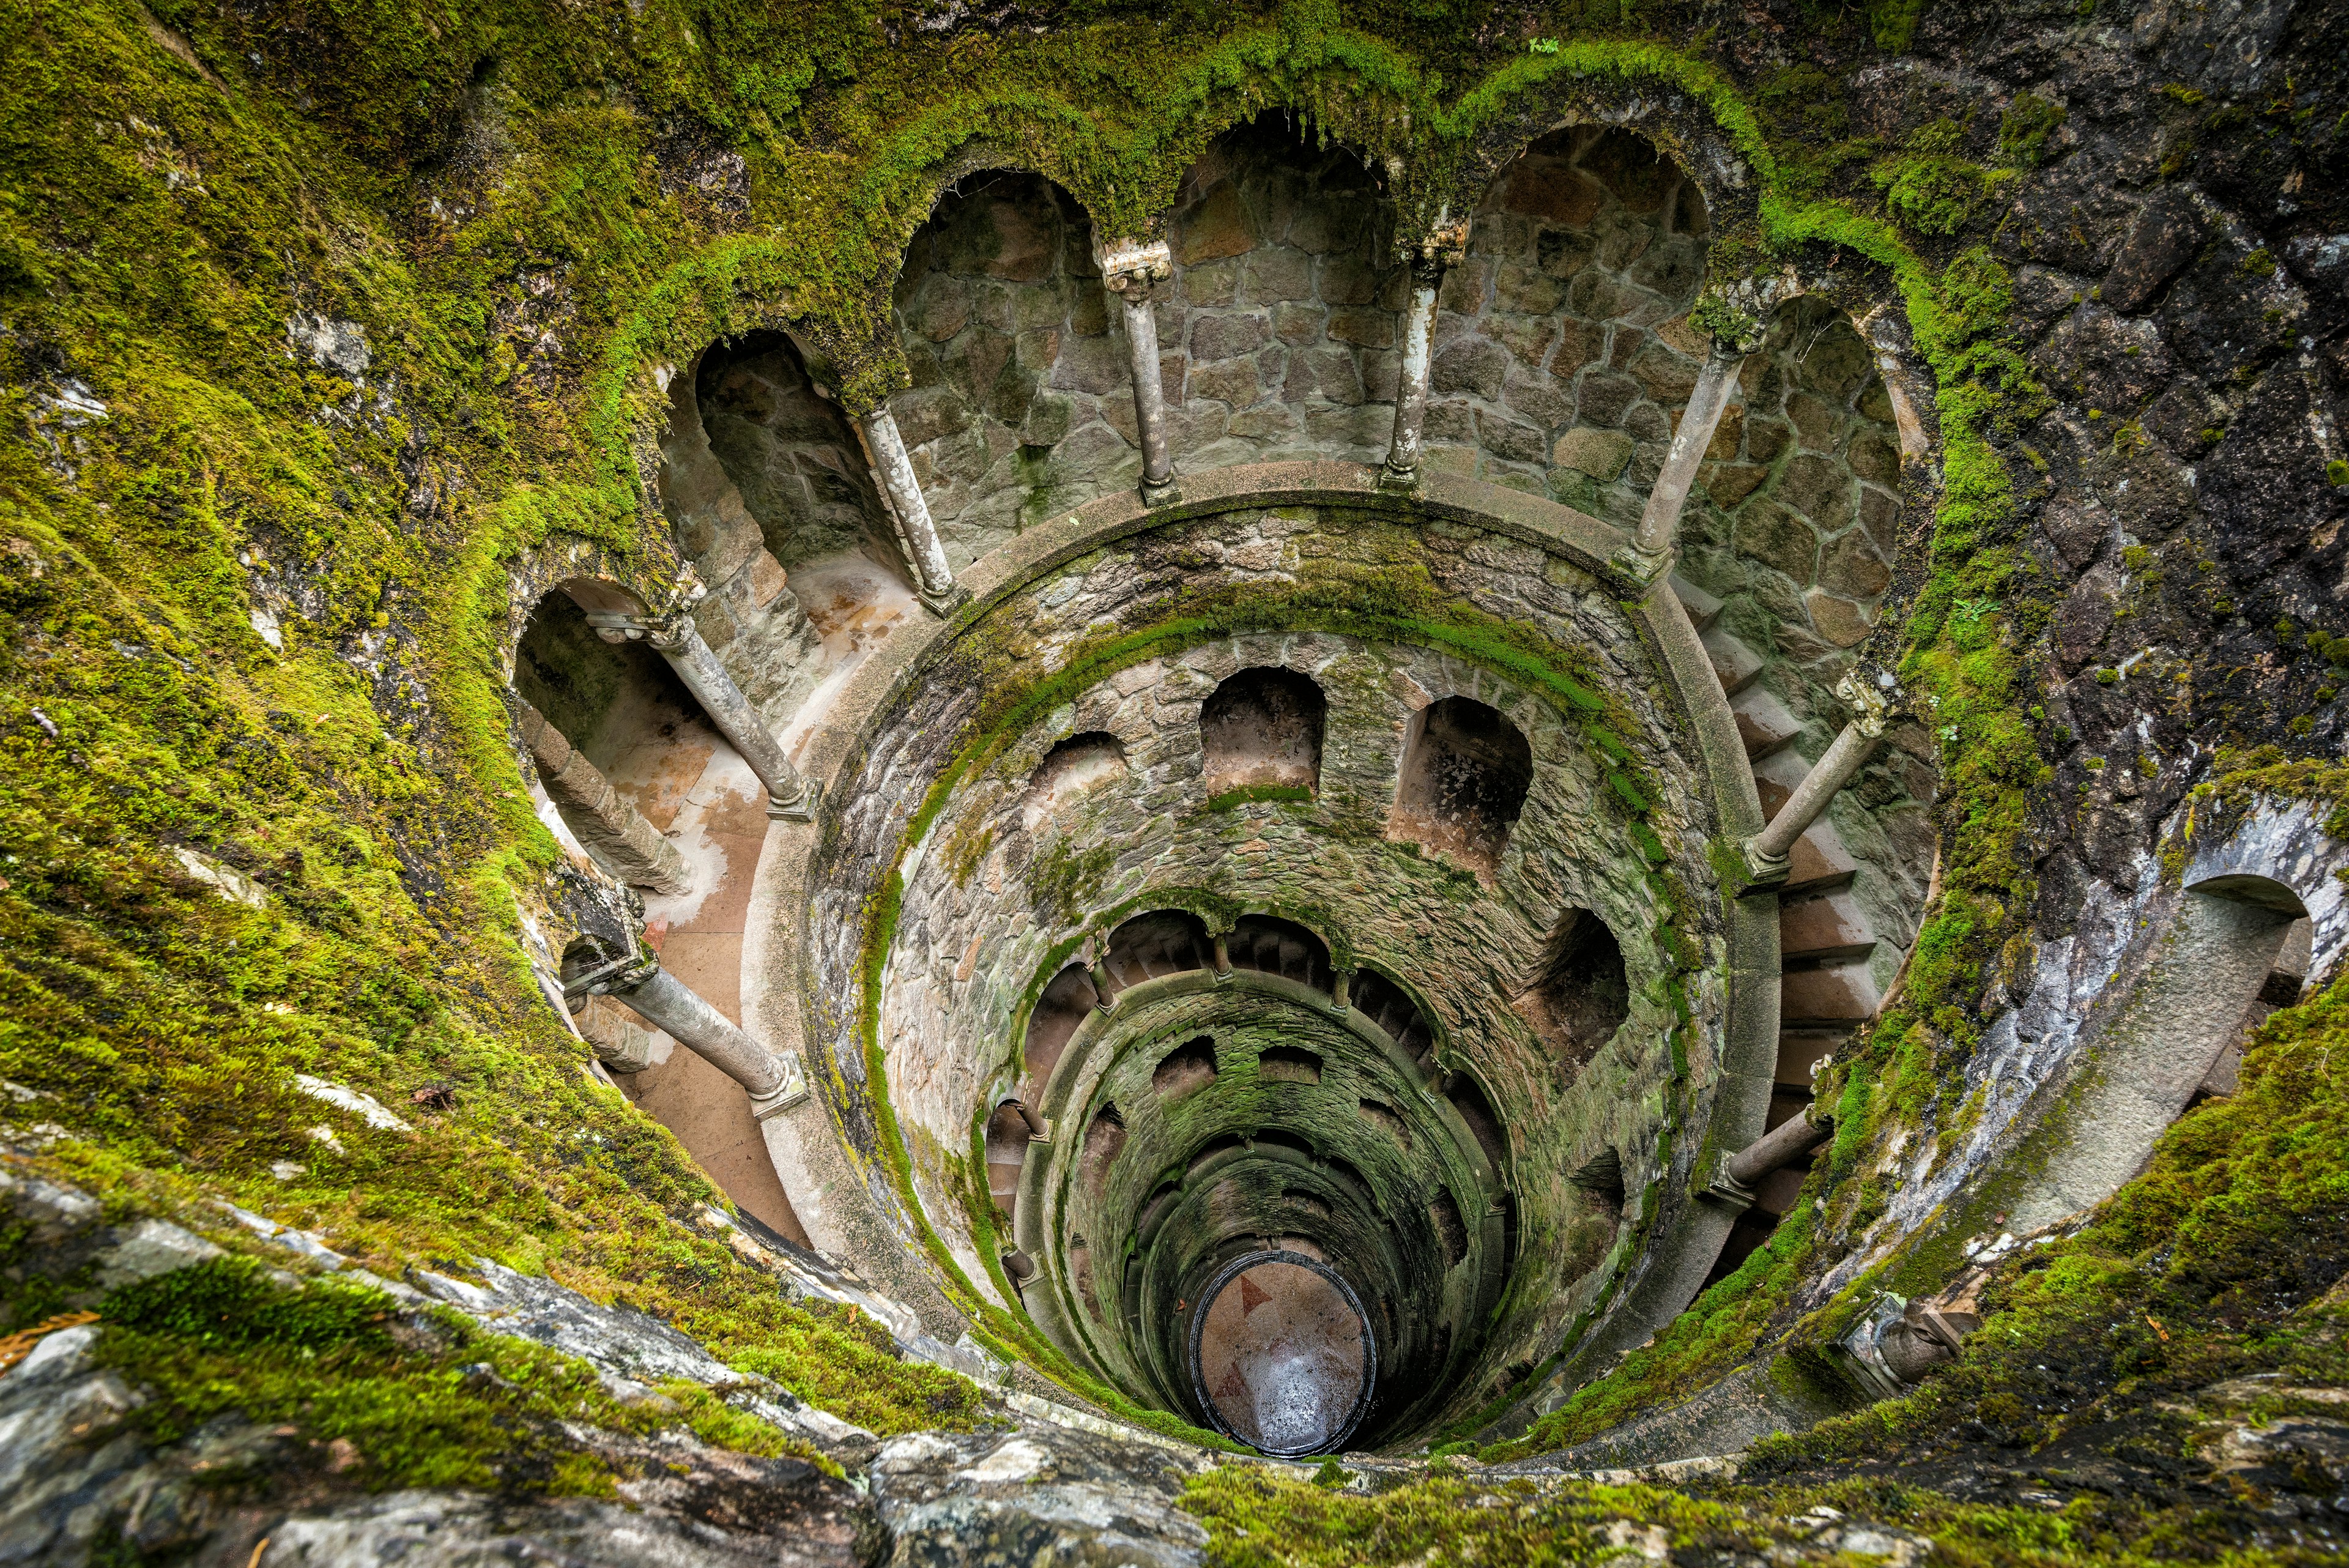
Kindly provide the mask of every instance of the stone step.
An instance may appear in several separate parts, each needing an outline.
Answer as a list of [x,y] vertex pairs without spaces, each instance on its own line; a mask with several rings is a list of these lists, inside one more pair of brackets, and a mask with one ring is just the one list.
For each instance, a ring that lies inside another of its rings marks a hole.
[[1750,686],[1764,666],[1763,659],[1741,640],[1717,627],[1703,633],[1701,639],[1724,693],[1733,697]]
[[1873,1016],[1882,1000],[1865,963],[1849,962],[1788,971],[1782,975],[1780,1012],[1782,1027],[1857,1026]]
[[1722,601],[1692,584],[1676,572],[1669,579],[1669,585],[1688,616],[1695,629],[1701,634],[1710,629],[1723,608]]
[[1780,916],[1782,961],[1831,961],[1866,959],[1878,942],[1864,916],[1847,892],[1835,892],[1782,899]]
[[1807,1090],[1812,1085],[1812,1067],[1837,1049],[1847,1035],[1843,1031],[1782,1030],[1774,1082]]
[[1803,725],[1776,697],[1756,684],[1737,694],[1730,705],[1749,759],[1757,761],[1783,749],[1798,736]]

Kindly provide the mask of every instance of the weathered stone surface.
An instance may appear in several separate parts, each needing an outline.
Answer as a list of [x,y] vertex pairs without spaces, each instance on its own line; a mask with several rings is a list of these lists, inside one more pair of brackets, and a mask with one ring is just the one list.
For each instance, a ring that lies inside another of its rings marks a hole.
[[2172,186],[2158,192],[2140,207],[2104,280],[2099,296],[2106,306],[2125,315],[2134,315],[2154,301],[2164,287],[2194,258],[2209,234],[2209,223],[2190,190]]
[[1204,1561],[1206,1530],[1175,1506],[1185,1480],[1201,1461],[1170,1449],[1036,1424],[1013,1434],[913,1434],[885,1444],[871,1467],[873,1501],[892,1538],[891,1568],[1005,1568],[1046,1562],[1121,1563],[1143,1568],[1188,1568]]
[[1631,454],[1633,443],[1631,438],[1623,432],[1584,426],[1572,429],[1558,439],[1551,459],[1558,467],[1575,470],[1603,482],[1611,480],[1620,473]]

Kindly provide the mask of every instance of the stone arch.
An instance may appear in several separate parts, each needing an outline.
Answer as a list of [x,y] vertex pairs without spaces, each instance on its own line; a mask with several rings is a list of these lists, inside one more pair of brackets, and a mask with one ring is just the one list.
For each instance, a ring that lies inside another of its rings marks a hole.
[[1243,670],[1218,684],[1199,710],[1205,788],[1211,795],[1252,789],[1318,790],[1328,704],[1319,682],[1303,673],[1280,667],[1260,666]]
[[1373,462],[1383,454],[1392,422],[1408,271],[1395,253],[1396,213],[1382,165],[1341,142],[1315,140],[1275,110],[1238,119],[1212,139],[1183,175],[1163,224],[1176,274],[1156,308],[1179,470],[1299,457]]
[[1559,915],[1531,984],[1517,998],[1516,1007],[1550,1052],[1553,1061],[1568,1075],[1578,1072],[1606,1045],[1630,1013],[1630,990],[1620,944],[1606,922],[1590,911],[1571,907]]
[[1150,912],[1129,919],[1112,931],[1105,945],[1102,965],[1116,992],[1164,975],[1209,968],[1213,961],[1212,945],[1204,920],[1188,910],[1173,909]]
[[892,287],[889,342],[910,384],[887,399],[947,553],[957,570],[1020,530],[1085,500],[1133,483],[1142,470],[1124,347],[1100,276],[1092,215],[1066,187],[1044,174],[1013,166],[968,169],[942,189],[936,203],[909,238]]
[[1008,1099],[999,1104],[987,1119],[982,1131],[982,1146],[988,1191],[995,1209],[1007,1225],[1015,1219],[1020,1177],[1029,1141],[1036,1131],[1023,1105],[1016,1099]]
[[1225,940],[1233,967],[1275,975],[1327,993],[1331,989],[1334,976],[1328,945],[1317,933],[1294,921],[1262,913],[1241,916]]
[[2308,907],[2289,882],[2255,872],[2230,870],[2189,881],[2146,969],[2106,1023],[2085,1064],[2060,1094],[2036,1139],[2044,1158],[2023,1150],[2021,1187],[2002,1228],[2019,1236],[2101,1201],[2140,1171],[2160,1134],[2182,1113],[2229,1047],[2238,1042],[2295,923],[2309,918]]
[[1636,521],[1710,347],[1705,334],[1688,321],[1703,281],[1711,233],[1703,194],[1660,147],[1630,129],[1584,122],[1534,138],[1478,195],[1462,260],[1445,272],[1438,298],[1426,431],[1429,462],[1540,493],[1620,524]]
[[1100,1003],[1089,966],[1072,962],[1061,969],[1043,989],[1030,1014],[1023,1040],[1022,1054],[1027,1098],[1039,1100],[1053,1069],[1079,1025]]
[[1388,836],[1407,838],[1488,871],[1496,864],[1521,810],[1533,778],[1532,746],[1521,730],[1496,709],[1466,696],[1451,696],[1428,704],[1411,720]]

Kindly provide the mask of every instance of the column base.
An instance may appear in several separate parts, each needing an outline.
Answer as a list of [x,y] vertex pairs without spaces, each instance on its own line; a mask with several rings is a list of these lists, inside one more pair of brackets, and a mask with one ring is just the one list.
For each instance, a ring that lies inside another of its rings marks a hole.
[[1676,552],[1669,548],[1659,552],[1648,552],[1633,541],[1628,541],[1609,557],[1609,566],[1619,576],[1636,587],[1642,595],[1667,577],[1676,564]]
[[942,593],[917,587],[916,596],[924,607],[941,618],[945,618],[970,599],[968,591],[957,581]]
[[1724,1159],[1723,1168],[1715,1173],[1702,1196],[1734,1212],[1743,1212],[1754,1204],[1757,1194],[1728,1174]]
[[771,819],[803,823],[813,821],[820,793],[812,782],[805,783],[798,798],[791,801],[781,800],[771,794],[767,806],[767,815]]
[[776,1089],[763,1096],[753,1096],[751,1101],[754,1117],[762,1123],[811,1097],[796,1052],[784,1051],[774,1054],[781,1068],[781,1082]]
[[1422,471],[1417,463],[1406,468],[1398,468],[1390,462],[1381,465],[1374,482],[1376,489],[1383,492],[1399,493],[1413,493],[1420,487]]
[[1748,838],[1741,846],[1741,855],[1748,875],[1750,886],[1773,886],[1785,882],[1790,872],[1791,856],[1774,856],[1765,854],[1759,848],[1758,838]]
[[1153,481],[1145,476],[1138,484],[1138,493],[1145,506],[1154,509],[1179,503],[1182,498],[1178,481],[1171,475],[1164,481]]

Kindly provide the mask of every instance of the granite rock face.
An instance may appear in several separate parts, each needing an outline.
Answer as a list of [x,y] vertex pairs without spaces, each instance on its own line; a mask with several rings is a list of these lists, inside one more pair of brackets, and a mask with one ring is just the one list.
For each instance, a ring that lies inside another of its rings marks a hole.
[[883,1446],[870,1471],[874,1502],[892,1538],[890,1568],[1007,1568],[1040,1563],[1128,1565],[1132,1568],[1188,1568],[1202,1562],[1207,1532],[1175,1506],[1185,1479],[1202,1467],[1201,1459],[1179,1450],[1037,1425],[1009,1436],[913,1433]]

